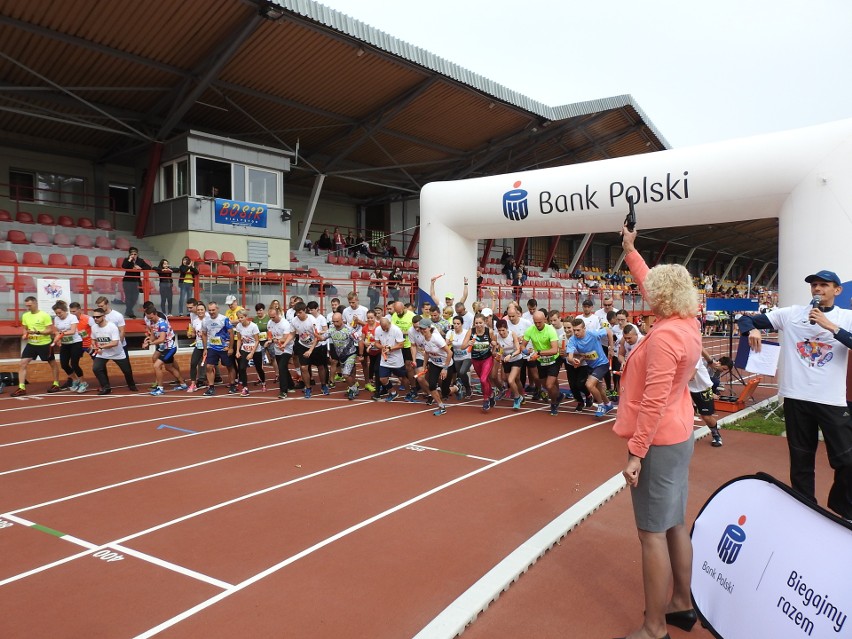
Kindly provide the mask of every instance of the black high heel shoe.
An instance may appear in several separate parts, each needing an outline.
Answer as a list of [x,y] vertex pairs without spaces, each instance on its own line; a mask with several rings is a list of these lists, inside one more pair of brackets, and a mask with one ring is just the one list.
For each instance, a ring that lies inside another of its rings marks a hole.
[[696,622],[698,617],[696,612],[693,608],[688,610],[666,613],[665,618],[667,624],[677,627],[685,631],[690,631]]

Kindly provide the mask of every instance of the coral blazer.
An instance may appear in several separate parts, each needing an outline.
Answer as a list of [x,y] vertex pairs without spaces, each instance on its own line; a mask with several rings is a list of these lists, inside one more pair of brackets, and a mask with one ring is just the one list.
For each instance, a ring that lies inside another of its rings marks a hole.
[[[673,317],[656,319],[651,331],[631,352],[622,372],[617,418],[613,430],[618,435],[628,440],[628,452],[643,459],[651,445],[671,445],[684,442],[693,435],[694,409],[687,385],[694,372],[701,353],[701,335],[695,318]],[[625,259],[644,296],[644,281],[649,269],[638,252],[632,250]]]

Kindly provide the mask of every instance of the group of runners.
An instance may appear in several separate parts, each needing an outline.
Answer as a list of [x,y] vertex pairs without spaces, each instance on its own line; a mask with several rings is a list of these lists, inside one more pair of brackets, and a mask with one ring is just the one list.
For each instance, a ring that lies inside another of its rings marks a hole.
[[[254,315],[239,305],[235,296],[227,295],[223,312],[217,303],[189,299],[186,310],[191,316],[186,336],[194,341],[187,380],[177,363],[178,339],[167,317],[149,302],[144,307],[147,334],[142,347],[152,349],[154,380],[149,394],[157,396],[165,393],[164,377],[173,377],[173,390],[215,395],[219,386],[225,386],[228,393],[247,396],[254,389],[267,392],[267,366],[272,368],[280,400],[299,390],[309,399],[316,388],[325,396],[336,383],[344,382],[348,399],[354,399],[362,390],[356,375],[359,364],[364,385],[374,401],[394,401],[401,393],[407,402],[424,401],[435,406],[434,416],[444,415],[448,400],[462,401],[479,394],[484,412],[505,400],[516,410],[529,400],[549,402],[550,414],[556,416],[564,399],[574,398],[573,411],[593,410],[598,418],[614,410],[620,370],[644,335],[623,310],[616,309],[610,297],[595,311],[592,300],[584,300],[581,315],[566,319],[560,311],[539,309],[534,299],[524,308],[512,301],[500,317],[477,301],[471,310],[448,294],[443,307],[424,302],[418,314],[413,304],[393,302],[385,308],[362,306],[356,292],[351,292],[344,303],[332,298],[330,314],[322,315],[318,303],[292,295],[285,310],[278,300],[256,304]],[[99,297],[90,317],[82,313],[79,303],[57,302],[53,307],[55,317],[38,310],[36,298],[28,297],[22,319],[24,347],[15,397],[26,394],[26,367],[36,358],[50,362],[55,378],[48,392],[67,390],[83,393],[88,389],[79,361],[88,352],[93,357],[93,372],[99,382],[99,394],[111,393],[106,363],[113,361],[123,374],[130,390],[136,390],[127,350],[123,315],[111,309],[108,298]],[[691,388],[698,412],[713,429],[714,445],[722,445],[713,415],[711,374],[720,365],[704,352]],[[559,374],[564,368],[570,390],[560,389]],[[255,369],[257,380],[249,384],[249,368]],[[59,380],[59,366],[68,376],[62,385]],[[53,355],[58,348],[59,365]]]

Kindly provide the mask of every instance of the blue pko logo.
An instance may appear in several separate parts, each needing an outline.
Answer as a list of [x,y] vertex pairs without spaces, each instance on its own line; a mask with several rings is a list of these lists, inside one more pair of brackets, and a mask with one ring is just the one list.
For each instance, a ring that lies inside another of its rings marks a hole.
[[526,190],[519,188],[522,182],[518,181],[514,183],[514,189],[503,194],[503,214],[508,220],[519,221],[526,219],[529,214],[528,202],[527,198],[528,194]]
[[744,514],[739,519],[738,524],[731,524],[726,527],[717,547],[717,552],[720,559],[727,564],[733,564],[737,559],[741,549],[746,539],[746,534],[741,526],[745,524],[746,518]]

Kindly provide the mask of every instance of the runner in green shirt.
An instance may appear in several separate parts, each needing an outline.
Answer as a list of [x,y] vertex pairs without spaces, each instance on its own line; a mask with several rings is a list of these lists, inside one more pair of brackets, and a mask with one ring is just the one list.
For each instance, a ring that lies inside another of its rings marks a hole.
[[561,396],[558,385],[558,376],[560,365],[558,360],[559,348],[559,340],[556,330],[547,322],[544,312],[538,311],[533,314],[533,326],[529,327],[524,334],[521,347],[525,350],[529,349],[528,370],[530,378],[536,389],[534,397],[536,398],[543,380],[550,401],[550,415],[557,415]]
[[38,359],[49,363],[53,373],[53,384],[48,390],[49,394],[61,391],[59,383],[59,367],[52,349],[52,344],[54,332],[53,319],[48,313],[39,310],[37,300],[34,296],[28,296],[25,300],[26,311],[21,318],[23,329],[21,339],[26,341],[21,357],[19,369],[19,387],[12,393],[13,397],[26,395],[26,372],[31,361]]
[[404,338],[402,352],[405,368],[408,375],[408,388],[412,389],[416,389],[414,374],[415,363],[412,357],[411,350],[411,343],[407,335],[413,324],[413,319],[415,315],[412,311],[405,309],[405,305],[400,301],[395,301],[393,308],[393,312],[390,318],[391,323],[399,328]]

